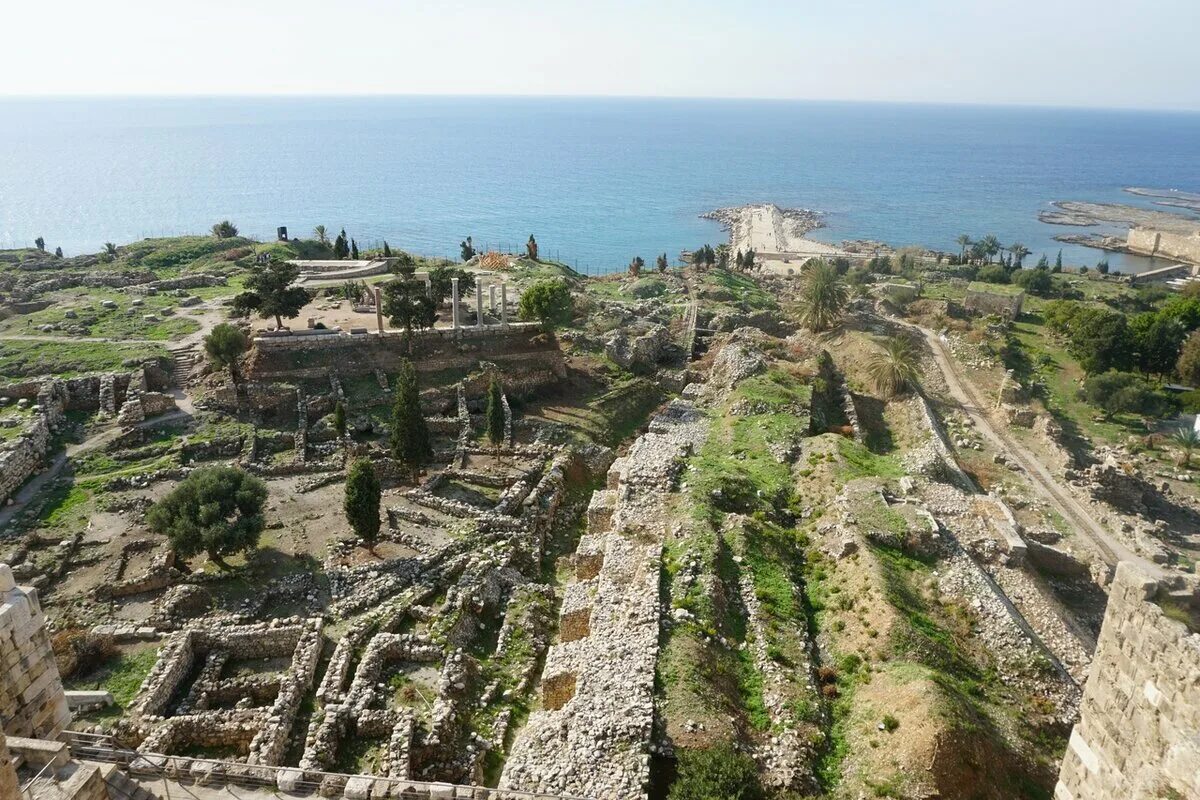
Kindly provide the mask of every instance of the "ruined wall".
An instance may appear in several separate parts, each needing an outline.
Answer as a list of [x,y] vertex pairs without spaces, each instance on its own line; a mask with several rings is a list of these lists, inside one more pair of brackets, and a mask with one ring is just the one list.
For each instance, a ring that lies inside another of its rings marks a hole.
[[52,433],[62,421],[67,396],[63,381],[51,380],[41,383],[37,397],[37,411],[24,432],[0,452],[0,503],[7,501],[24,483],[29,477],[39,470],[49,447]]
[[1167,618],[1160,607],[1148,600],[1158,591],[1157,583],[1138,572],[1131,564],[1123,562],[1117,568],[1078,723],[1072,732],[1055,791],[1055,800],[1140,800],[1200,797],[1200,634],[1189,634],[1183,624]]
[[19,788],[18,781],[11,755],[8,749],[3,731],[0,729],[0,797],[7,798],[13,798],[18,797]]
[[1014,319],[1020,315],[1024,296],[1023,291],[1012,294],[988,291],[971,284],[964,299],[964,307],[968,310],[983,314],[993,314],[1010,319]]
[[35,589],[16,586],[9,565],[0,564],[0,729],[9,736],[47,739],[56,737],[70,721],[70,714]]
[[1127,248],[1133,252],[1163,257],[1174,258],[1200,264],[1200,230],[1188,235],[1154,230],[1149,228],[1131,228],[1127,236]]

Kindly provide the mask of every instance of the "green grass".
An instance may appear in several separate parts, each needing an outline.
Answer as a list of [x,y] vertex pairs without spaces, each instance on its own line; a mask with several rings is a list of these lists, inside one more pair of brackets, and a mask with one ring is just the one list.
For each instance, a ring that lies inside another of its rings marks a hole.
[[56,342],[5,340],[0,346],[0,374],[11,379],[49,374],[61,377],[72,377],[93,372],[118,371],[131,368],[125,362],[138,363],[149,358],[167,358],[166,348],[159,345],[64,341]]
[[777,303],[775,297],[763,289],[750,277],[727,270],[713,269],[704,274],[703,279],[705,284],[727,290],[748,307],[756,310],[777,309]]
[[872,453],[866,446],[851,439],[842,437],[838,439],[838,448],[841,459],[836,470],[839,481],[844,482],[857,478],[870,477],[879,477],[887,479],[898,479],[907,473],[898,460],[891,456]]
[[91,491],[80,486],[73,485],[57,485],[48,493],[46,501],[42,508],[41,519],[48,525],[53,527],[70,526],[86,521],[86,506],[92,495]]
[[74,690],[105,690],[112,694],[114,701],[113,705],[87,715],[83,719],[105,725],[120,718],[135,698],[142,683],[157,660],[157,648],[150,647],[133,653],[123,653],[90,674],[65,681],[66,688]]

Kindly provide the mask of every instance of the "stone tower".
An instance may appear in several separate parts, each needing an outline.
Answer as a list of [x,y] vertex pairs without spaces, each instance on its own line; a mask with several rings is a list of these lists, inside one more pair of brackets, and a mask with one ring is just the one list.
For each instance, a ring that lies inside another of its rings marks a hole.
[[55,739],[70,722],[70,715],[36,591],[32,588],[16,586],[10,566],[0,563],[0,729],[8,736],[42,739]]

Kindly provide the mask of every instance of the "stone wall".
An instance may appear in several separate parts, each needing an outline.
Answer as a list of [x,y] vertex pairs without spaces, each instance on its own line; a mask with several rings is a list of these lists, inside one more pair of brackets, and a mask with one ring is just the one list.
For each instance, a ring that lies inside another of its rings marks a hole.
[[1118,565],[1082,706],[1080,720],[1073,729],[1054,795],[1057,800],[1141,800],[1200,797],[1200,634],[1189,633],[1183,624],[1169,619],[1151,599],[1159,592],[1158,584],[1125,562]]
[[30,476],[40,469],[49,447],[52,433],[62,421],[67,395],[63,382],[58,380],[47,380],[38,387],[36,411],[28,427],[18,438],[0,450],[0,503],[6,502]]
[[1127,247],[1132,252],[1168,258],[1175,258],[1200,265],[1200,229],[1190,235],[1160,231],[1148,228],[1131,228],[1127,236]]
[[964,301],[964,307],[971,311],[982,314],[993,314],[1010,319],[1014,319],[1020,315],[1024,296],[1024,292],[1009,293],[997,291],[988,291],[973,284],[968,288]]
[[7,798],[17,798],[19,790],[18,781],[11,755],[8,749],[3,731],[0,729],[0,797]]
[[70,722],[70,714],[35,589],[16,586],[9,565],[0,564],[0,729],[9,736],[32,738],[55,738]]

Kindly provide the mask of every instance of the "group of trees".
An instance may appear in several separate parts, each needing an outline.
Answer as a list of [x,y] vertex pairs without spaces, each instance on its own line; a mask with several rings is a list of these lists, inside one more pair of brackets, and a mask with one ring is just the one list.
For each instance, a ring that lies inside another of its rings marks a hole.
[[[35,248],[43,253],[46,252],[46,246],[44,238],[40,236],[35,238]],[[59,258],[63,258],[63,251],[61,247],[56,247],[54,253],[55,257]]]
[[222,220],[212,226],[211,230],[214,236],[220,239],[227,239],[237,237],[239,233],[238,229],[230,220]]
[[[996,235],[989,234],[977,240],[966,234],[957,236],[956,243],[961,247],[957,258],[951,255],[950,264],[992,264],[995,258],[1001,265],[1011,268],[1021,268],[1024,259],[1030,255],[1030,251],[1024,244],[1017,242],[1007,245],[1002,244]],[[1059,269],[1061,272],[1061,252],[1059,258]]]

